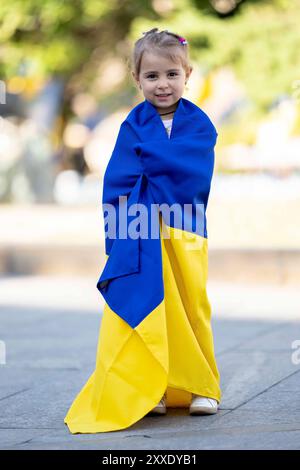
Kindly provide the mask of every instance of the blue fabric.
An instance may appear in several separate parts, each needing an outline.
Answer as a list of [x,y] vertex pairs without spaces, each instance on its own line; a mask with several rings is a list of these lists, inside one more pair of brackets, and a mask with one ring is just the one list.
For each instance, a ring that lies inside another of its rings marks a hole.
[[[171,134],[169,138],[160,116],[153,104],[146,99],[132,109],[120,127],[115,146],[104,175],[102,200],[103,214],[107,214],[103,204],[112,204],[116,212],[117,230],[116,239],[106,232],[105,251],[108,258],[96,286],[112,310],[134,328],[162,302],[164,295],[161,243],[158,232],[158,238],[151,237],[151,219],[153,228],[159,226],[159,217],[162,217],[166,225],[182,229],[189,219],[189,231],[196,232],[203,237],[207,237],[206,218],[206,210],[214,166],[214,148],[218,134],[213,124],[205,112],[192,102],[180,97],[173,118]],[[143,203],[148,209],[148,238],[125,238],[118,230],[125,225],[128,234],[130,224],[138,218],[138,213],[124,217],[126,207],[123,203],[119,204],[119,196],[126,196],[128,209],[133,204]],[[151,204],[166,204],[170,206],[176,202],[183,209],[185,204],[191,204],[192,211],[184,211],[179,223],[175,216],[167,219],[163,211],[156,210],[156,217],[151,217]],[[204,223],[196,226],[196,215],[199,211],[199,203]]]

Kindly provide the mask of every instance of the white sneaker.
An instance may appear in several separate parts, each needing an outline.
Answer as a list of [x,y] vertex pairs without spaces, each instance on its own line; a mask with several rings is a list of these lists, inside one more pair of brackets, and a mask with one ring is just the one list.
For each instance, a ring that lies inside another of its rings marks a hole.
[[213,399],[213,398],[192,394],[192,401],[189,408],[189,413],[192,415],[216,414],[218,410],[218,404],[217,400]]
[[166,410],[165,398],[166,400],[166,395],[165,393],[160,401],[148,414],[157,414],[162,415],[166,414],[167,408]]

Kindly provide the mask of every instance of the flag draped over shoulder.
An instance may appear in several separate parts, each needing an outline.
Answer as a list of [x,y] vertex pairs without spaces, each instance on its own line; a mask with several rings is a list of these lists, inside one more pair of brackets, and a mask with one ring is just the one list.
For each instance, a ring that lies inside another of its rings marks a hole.
[[[199,235],[207,237],[205,210],[207,203],[214,164],[214,149],[217,133],[208,116],[198,107],[187,99],[181,98],[174,115],[171,135],[169,140],[160,117],[154,106],[146,100],[132,110],[126,120],[122,123],[115,147],[104,177],[103,203],[113,205],[116,209],[117,226],[119,226],[120,212],[118,201],[119,195],[128,195],[127,205],[142,204],[148,209],[149,221],[148,238],[106,239],[106,253],[109,257],[97,285],[105,300],[112,309],[134,328],[162,301],[164,296],[160,239],[149,237],[151,221],[151,206],[166,204],[170,208],[175,202],[182,211],[179,220],[181,226],[190,224],[190,231],[195,227],[196,213],[201,224],[197,227]],[[172,226],[179,222],[171,213],[173,220]],[[184,211],[184,204],[192,206]],[[126,297],[119,294],[126,291]]]
[[[166,389],[168,406],[186,406],[194,392],[220,400],[219,373],[215,360],[212,333],[210,323],[211,309],[206,293],[207,265],[207,238],[206,211],[214,166],[214,148],[218,134],[207,114],[189,100],[180,97],[174,115],[170,139],[155,106],[147,99],[132,109],[121,125],[114,149],[105,172],[103,186],[103,214],[109,225],[114,216],[116,230],[113,235],[106,233],[105,245],[106,263],[96,285],[103,296],[105,303],[99,338],[95,370],[72,404],[65,419],[71,432],[102,432],[122,429],[136,422],[155,406]],[[162,228],[168,228],[168,238],[163,239]],[[141,236],[141,220],[144,225]],[[182,237],[188,233],[190,238]]]

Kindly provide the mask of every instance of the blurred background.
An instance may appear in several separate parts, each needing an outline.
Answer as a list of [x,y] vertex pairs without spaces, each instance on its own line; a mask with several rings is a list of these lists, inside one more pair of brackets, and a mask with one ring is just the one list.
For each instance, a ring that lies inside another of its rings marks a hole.
[[133,83],[128,63],[134,42],[147,30],[156,27],[176,32],[188,39],[193,70],[185,96],[208,113],[219,133],[216,149],[215,169],[207,212],[209,247],[209,291],[215,314],[240,317],[299,318],[300,239],[300,31],[298,27],[300,0],[251,1],[227,0],[114,0],[107,2],[100,0],[26,0],[11,0],[0,5],[0,292],[1,305],[5,308],[19,306],[68,309],[73,312],[82,309],[98,313],[102,306],[102,298],[95,285],[104,265],[104,233],[101,205],[103,175],[114,145],[120,124],[132,108],[144,99]]

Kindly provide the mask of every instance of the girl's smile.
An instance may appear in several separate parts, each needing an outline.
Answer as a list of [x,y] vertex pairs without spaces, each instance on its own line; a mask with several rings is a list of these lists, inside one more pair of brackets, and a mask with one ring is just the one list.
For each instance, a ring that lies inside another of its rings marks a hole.
[[172,95],[170,94],[165,94],[163,95],[155,95],[157,96],[159,100],[166,100]]

